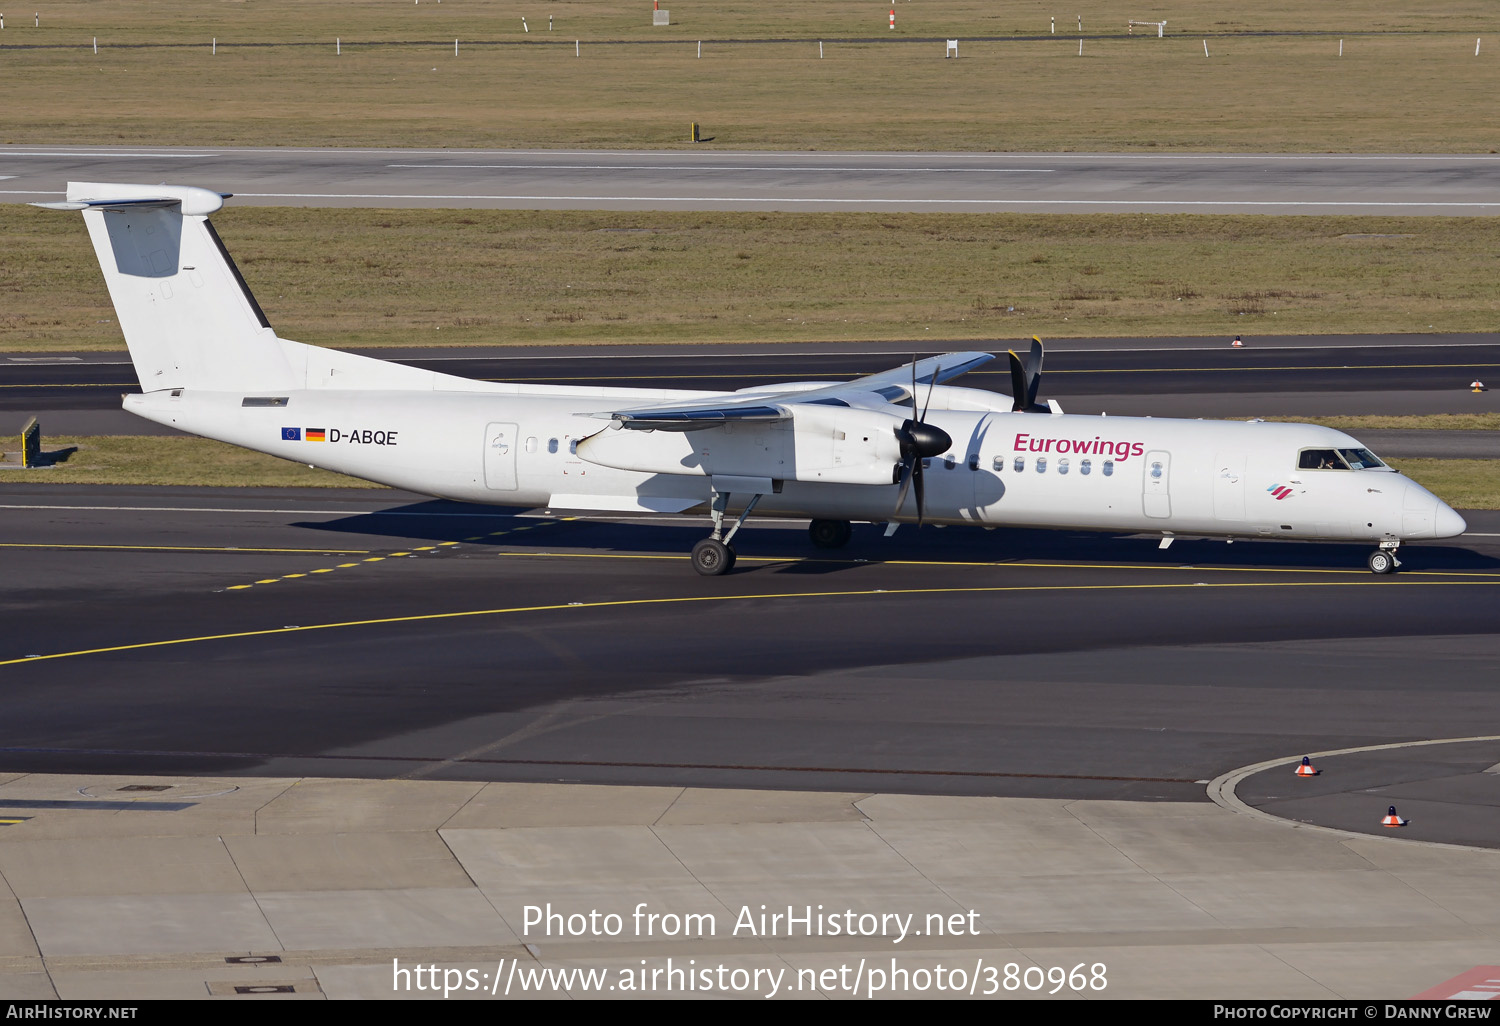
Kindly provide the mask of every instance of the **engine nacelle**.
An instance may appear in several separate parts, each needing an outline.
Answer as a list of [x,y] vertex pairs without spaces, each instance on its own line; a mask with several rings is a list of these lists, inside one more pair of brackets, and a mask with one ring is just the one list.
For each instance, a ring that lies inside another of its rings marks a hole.
[[626,430],[615,424],[579,442],[576,454],[590,462],[620,470],[662,474],[747,477],[849,484],[890,485],[901,453],[895,432],[903,419],[882,412],[834,406],[793,405],[788,421],[730,423],[696,431]]

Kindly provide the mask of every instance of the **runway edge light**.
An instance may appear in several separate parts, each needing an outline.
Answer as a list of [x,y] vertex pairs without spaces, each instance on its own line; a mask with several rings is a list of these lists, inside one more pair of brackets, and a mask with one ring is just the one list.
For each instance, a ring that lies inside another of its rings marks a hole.
[[1383,826],[1388,827],[1401,827],[1407,825],[1408,821],[1397,815],[1395,805],[1389,806],[1387,815],[1381,821]]
[[1319,775],[1321,771],[1315,768],[1311,763],[1309,757],[1304,756],[1295,770],[1295,775],[1302,777],[1310,777]]

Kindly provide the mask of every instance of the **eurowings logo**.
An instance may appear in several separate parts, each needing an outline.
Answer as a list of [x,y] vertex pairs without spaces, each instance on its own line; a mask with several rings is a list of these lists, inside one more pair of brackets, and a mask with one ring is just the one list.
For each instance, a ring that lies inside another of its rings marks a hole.
[[1265,489],[1270,493],[1279,501],[1284,499],[1291,495],[1293,490],[1289,487],[1277,483]]

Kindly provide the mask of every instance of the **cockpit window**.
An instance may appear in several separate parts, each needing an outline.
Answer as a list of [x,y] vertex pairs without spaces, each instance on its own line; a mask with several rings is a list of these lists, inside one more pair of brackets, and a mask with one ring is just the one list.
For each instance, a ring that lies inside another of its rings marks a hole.
[[1300,452],[1298,465],[1299,469],[1331,470],[1348,470],[1349,466],[1344,461],[1337,450],[1331,449],[1307,449]]
[[1350,467],[1357,470],[1363,469],[1382,468],[1386,466],[1381,460],[1368,450],[1363,448],[1340,449],[1339,451]]

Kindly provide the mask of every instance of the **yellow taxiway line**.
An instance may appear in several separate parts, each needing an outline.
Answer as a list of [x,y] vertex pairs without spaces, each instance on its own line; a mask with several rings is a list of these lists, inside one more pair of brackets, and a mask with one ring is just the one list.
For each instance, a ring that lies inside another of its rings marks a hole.
[[1367,586],[1402,587],[1481,586],[1495,582],[1488,581],[1424,581],[1376,579],[1361,581],[1226,582],[1218,583],[1195,582],[1100,585],[1044,585],[863,589],[839,591],[785,592],[587,601],[422,614],[271,628],[152,641],[0,660],[0,666],[215,641],[293,634],[313,631],[555,611],[717,603],[781,599],[850,598],[885,596],[984,594],[1105,591],[1136,591],[1202,588],[1217,589],[1256,588],[1362,587]]

